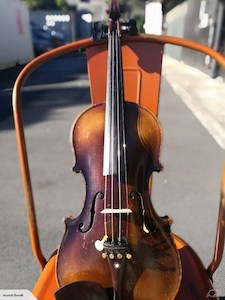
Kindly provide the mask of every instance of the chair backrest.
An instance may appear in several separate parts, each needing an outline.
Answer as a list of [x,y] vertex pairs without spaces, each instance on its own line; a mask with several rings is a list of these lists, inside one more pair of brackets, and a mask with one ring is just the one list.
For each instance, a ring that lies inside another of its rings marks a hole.
[[[148,108],[157,115],[158,111],[161,69],[163,49],[163,45],[158,43],[149,43],[141,41],[137,43],[128,41],[123,43],[122,48],[123,69],[124,77],[124,84],[125,100],[137,103]],[[92,104],[94,104],[105,101],[106,90],[107,58],[107,47],[105,43],[87,48],[87,54],[88,70],[90,83]]]

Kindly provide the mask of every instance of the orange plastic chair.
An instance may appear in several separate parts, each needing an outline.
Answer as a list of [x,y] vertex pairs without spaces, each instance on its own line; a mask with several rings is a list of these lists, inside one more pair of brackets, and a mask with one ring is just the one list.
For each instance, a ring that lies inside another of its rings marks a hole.
[[[106,41],[96,43],[89,39],[85,39],[53,50],[38,57],[28,64],[21,72],[16,81],[13,92],[13,107],[19,154],[23,185],[25,193],[31,242],[34,256],[39,263],[42,269],[41,274],[34,288],[33,293],[38,300],[55,300],[54,293],[59,289],[55,272],[56,264],[56,251],[47,262],[44,257],[40,247],[38,231],[28,162],[26,146],[24,135],[20,102],[21,102],[21,90],[25,81],[32,71],[42,64],[58,56],[80,49],[86,48],[92,104],[105,101],[106,87],[107,50]],[[180,38],[165,36],[142,35],[130,37],[123,39],[122,47],[125,93],[125,99],[137,103],[148,108],[157,115],[158,111],[163,47],[165,43],[186,47],[209,55],[225,68],[225,60],[223,56],[206,46]],[[222,184],[221,202],[218,220],[218,225],[214,257],[207,270],[203,265],[197,254],[193,251],[191,247],[179,237],[174,234],[174,240],[180,254],[182,265],[182,279],[179,291],[175,299],[180,300],[208,299],[207,294],[213,290],[212,281],[212,275],[218,267],[223,255],[225,225],[225,168]],[[151,189],[151,183],[148,188]],[[217,299],[214,294],[214,299]]]

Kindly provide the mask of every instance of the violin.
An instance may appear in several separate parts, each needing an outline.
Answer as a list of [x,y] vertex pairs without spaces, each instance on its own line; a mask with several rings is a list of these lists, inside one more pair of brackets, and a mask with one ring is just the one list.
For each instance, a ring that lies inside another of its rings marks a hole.
[[102,103],[92,106],[80,115],[73,128],[72,135],[73,144],[76,161],[74,171],[83,174],[86,184],[86,197],[82,213],[76,218],[67,218],[65,222],[66,228],[64,236],[57,255],[57,278],[60,288],[56,293],[56,300],[76,299],[157,300],[174,299],[180,286],[181,276],[181,264],[179,254],[174,244],[171,232],[171,219],[167,217],[159,217],[153,207],[148,190],[150,177],[154,171],[159,172],[162,166],[159,161],[161,142],[161,129],[156,117],[151,111],[135,103],[125,101],[124,96],[123,73],[121,45],[122,27],[120,21],[120,9],[118,0],[113,0],[109,12],[109,21],[107,34],[108,44],[108,54],[106,103]]

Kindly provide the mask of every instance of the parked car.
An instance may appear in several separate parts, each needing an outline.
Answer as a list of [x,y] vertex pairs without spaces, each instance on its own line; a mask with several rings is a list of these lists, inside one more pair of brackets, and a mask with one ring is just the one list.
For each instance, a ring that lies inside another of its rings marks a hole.
[[49,28],[45,28],[45,29],[40,27],[36,24],[35,23],[31,23],[31,28],[33,43],[35,55],[37,56],[45,52],[62,45],[65,44],[65,39],[63,34],[50,29]]

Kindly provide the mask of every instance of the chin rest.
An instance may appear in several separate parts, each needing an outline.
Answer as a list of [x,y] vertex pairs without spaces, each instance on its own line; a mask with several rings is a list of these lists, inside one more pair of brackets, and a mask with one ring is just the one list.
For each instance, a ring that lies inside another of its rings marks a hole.
[[105,300],[109,300],[109,299],[103,287],[97,283],[96,282],[88,281],[78,281],[80,282],[75,282],[67,285],[59,289],[55,294],[55,296],[56,300]]

